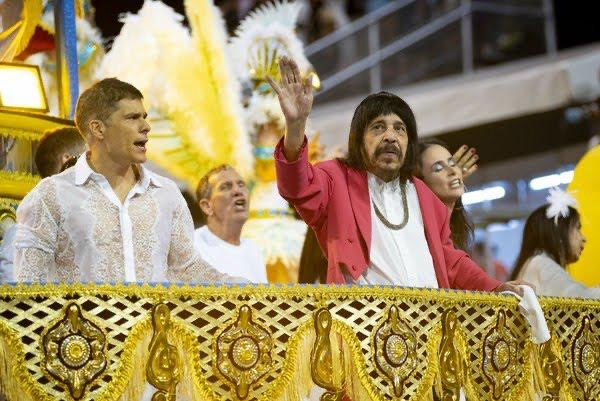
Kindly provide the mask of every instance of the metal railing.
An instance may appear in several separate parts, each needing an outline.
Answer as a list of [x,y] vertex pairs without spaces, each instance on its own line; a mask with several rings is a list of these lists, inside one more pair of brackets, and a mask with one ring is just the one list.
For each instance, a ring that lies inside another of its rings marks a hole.
[[[449,60],[460,59],[460,66],[448,69],[452,73],[469,74],[478,68],[479,50],[474,48],[476,42],[481,42],[474,29],[478,31],[484,30],[492,17],[500,29],[508,23],[513,30],[518,31],[520,24],[539,33],[539,48],[534,50],[535,54],[545,53],[551,55],[556,54],[556,42],[554,26],[554,13],[551,0],[533,1],[533,5],[513,4],[501,1],[463,0],[449,8],[428,10],[433,14],[429,20],[414,23],[387,43],[382,42],[389,37],[382,33],[382,26],[387,22],[388,27],[403,29],[404,22],[420,19],[414,15],[420,0],[396,0],[377,10],[358,19],[327,36],[312,43],[306,47],[306,54],[318,71],[325,70],[321,72],[322,90],[316,96],[317,100],[345,97],[343,84],[374,92],[390,84],[383,79],[383,63],[395,57],[401,57],[411,50],[421,45],[420,63],[417,67],[423,80],[429,74],[442,66],[425,60],[440,60],[435,54],[427,54],[427,48],[443,39],[446,32],[450,32],[460,39],[443,49],[432,50],[432,52],[443,51],[451,54],[456,57],[445,57]],[[515,59],[528,56],[524,54],[511,58]],[[363,55],[357,55],[362,45]],[[394,65],[387,67],[388,72]],[[407,76],[416,75],[407,72]],[[336,96],[335,92],[339,92],[340,96]]]

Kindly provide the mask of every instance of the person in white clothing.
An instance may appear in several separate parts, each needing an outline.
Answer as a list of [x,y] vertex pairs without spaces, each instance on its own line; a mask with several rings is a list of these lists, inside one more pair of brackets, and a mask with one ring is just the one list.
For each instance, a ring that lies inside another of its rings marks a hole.
[[15,277],[17,281],[32,282],[173,282],[202,283],[235,282],[240,279],[227,276],[210,267],[195,251],[193,245],[193,226],[189,210],[175,183],[144,168],[143,164],[146,160],[146,145],[150,128],[142,101],[143,96],[137,88],[115,78],[108,78],[98,82],[81,94],[76,107],[75,121],[90,150],[78,158],[76,165],[56,175],[44,179],[24,198],[17,211],[17,230],[15,240]]
[[242,227],[248,219],[249,209],[249,192],[245,182],[235,169],[229,165],[224,164],[213,169],[203,176],[198,185],[196,194],[206,225],[196,230],[194,242],[197,249],[202,257],[222,273],[242,277],[254,283],[268,283],[264,258],[256,244],[248,239],[241,238]]
[[552,296],[593,298],[600,299],[600,287],[591,288],[574,280],[565,270],[566,266],[578,260],[585,246],[586,239],[581,232],[580,216],[575,207],[577,202],[569,193],[556,189],[552,189],[548,198],[549,203],[535,210],[528,218],[525,224],[522,245],[513,274],[513,278],[520,278],[534,284],[539,295]]
[[[75,127],[64,127],[46,131],[38,144],[35,155],[35,164],[39,175],[44,178],[57,174],[61,171],[63,165],[69,160],[76,157],[85,152],[86,146],[82,136]],[[0,246],[0,281],[10,282],[14,281],[13,273],[14,247],[14,243],[17,225],[15,224],[10,227],[6,232]]]

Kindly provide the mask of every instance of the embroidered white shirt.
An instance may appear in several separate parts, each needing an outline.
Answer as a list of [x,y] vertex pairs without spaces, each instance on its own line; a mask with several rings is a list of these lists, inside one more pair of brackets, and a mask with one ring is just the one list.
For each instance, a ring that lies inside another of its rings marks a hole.
[[4,236],[0,245],[0,282],[10,282],[14,281],[13,275],[14,243],[15,236],[16,230],[16,225],[12,225],[5,231]]
[[45,281],[78,282],[208,282],[237,281],[220,273],[202,260],[193,248],[193,223],[185,201],[175,183],[138,165],[139,179],[122,204],[104,176],[91,170],[84,153],[78,160],[75,166],[59,174],[42,180],[22,201],[17,211],[17,231],[15,241],[15,281],[36,282]]
[[415,287],[423,287],[438,288],[438,284],[431,255],[427,243],[418,197],[415,186],[409,180],[406,184],[406,192],[409,214],[409,218],[405,227],[399,230],[393,230],[384,225],[376,214],[373,205],[373,201],[385,218],[392,224],[399,224],[404,220],[404,211],[399,180],[387,182],[368,172],[368,185],[371,204],[372,237],[371,242],[370,262],[368,268],[358,280],[359,284],[393,285]]
[[210,230],[208,226],[203,226],[195,231],[194,236],[194,245],[204,260],[205,260],[221,272],[233,276],[242,277],[253,283],[268,283],[264,258],[258,246],[252,241],[248,239],[242,238],[240,245],[233,245],[221,239]]
[[557,263],[545,253],[541,253],[530,258],[526,261],[518,277],[534,285],[536,289],[536,293],[541,296],[579,297],[600,299],[600,287],[588,287],[583,284],[576,281]]

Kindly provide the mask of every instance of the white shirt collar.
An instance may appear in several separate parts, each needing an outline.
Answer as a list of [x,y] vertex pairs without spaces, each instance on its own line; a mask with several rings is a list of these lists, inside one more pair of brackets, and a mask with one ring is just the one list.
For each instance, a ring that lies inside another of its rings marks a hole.
[[201,230],[205,230],[206,234],[206,235],[205,239],[208,244],[213,245],[218,245],[231,247],[235,248],[239,248],[241,245],[241,238],[240,241],[240,245],[235,245],[228,242],[222,239],[212,232],[208,226],[209,225],[204,225],[204,226],[199,229]]
[[391,181],[386,182],[375,175],[367,171],[368,179],[368,183],[369,187],[373,188],[378,192],[383,192],[384,190],[387,192],[397,192],[400,187],[400,179],[395,179]]
[[[88,152],[84,152],[78,159],[74,167],[75,171],[75,184],[79,186],[84,184],[90,177],[104,177],[92,169],[87,161]],[[147,169],[141,164],[135,165],[138,169],[140,176],[138,183],[145,192],[151,184],[157,187],[162,187],[162,185],[156,174]]]

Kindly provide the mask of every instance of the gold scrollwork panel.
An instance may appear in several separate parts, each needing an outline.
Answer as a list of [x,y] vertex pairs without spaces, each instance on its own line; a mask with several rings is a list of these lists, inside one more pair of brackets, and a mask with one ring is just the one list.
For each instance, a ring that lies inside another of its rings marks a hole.
[[516,336],[506,323],[506,314],[502,309],[497,313],[496,322],[485,337],[483,352],[482,370],[485,378],[492,388],[492,397],[497,400],[502,399],[507,391],[510,384],[516,377],[522,373],[519,363],[519,346],[516,339]]
[[242,401],[247,398],[251,387],[257,383],[271,369],[272,359],[271,354],[273,343],[270,332],[264,325],[253,319],[252,310],[248,305],[241,305],[236,321],[229,325],[216,337],[215,346],[215,366],[225,379],[235,387],[235,396]]
[[392,392],[395,397],[401,397],[404,392],[404,381],[413,373],[417,363],[417,338],[414,331],[400,315],[399,309],[396,305],[392,305],[388,310],[387,318],[383,319],[374,332],[373,350],[374,362],[378,369],[387,377],[391,380],[392,386]]
[[[386,401],[430,401],[434,387],[442,400],[456,400],[461,387],[470,401],[504,400],[511,401],[534,400],[532,389],[534,366],[532,355],[538,354],[547,400],[598,400],[598,331],[600,327],[600,302],[587,300],[541,299],[553,333],[553,346],[531,347],[529,330],[519,312],[516,298],[478,293],[394,288],[288,287],[247,286],[243,287],[114,286],[77,284],[73,285],[0,286],[0,368],[0,387],[11,401],[39,401],[70,400],[87,401],[137,401],[148,381],[166,401],[178,392],[194,391],[194,397],[208,401],[234,400],[267,401],[303,399],[314,383],[324,388],[332,399]],[[90,369],[90,374],[81,374],[80,369]]]
[[571,367],[574,377],[576,383],[583,396],[583,400],[588,401],[600,399],[600,333],[595,332],[592,323],[591,317],[586,315],[583,318],[574,338],[571,348]]
[[97,325],[84,317],[78,304],[72,301],[66,305],[63,317],[52,325],[43,337],[42,348],[44,356],[44,367],[50,376],[68,387],[71,396],[76,400],[81,399],[85,392],[87,386],[103,372],[106,367],[107,359],[105,351],[106,343],[105,335]]

